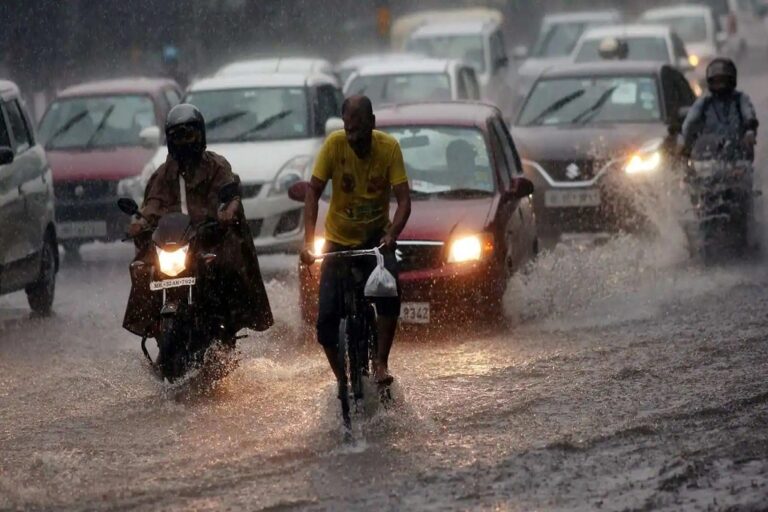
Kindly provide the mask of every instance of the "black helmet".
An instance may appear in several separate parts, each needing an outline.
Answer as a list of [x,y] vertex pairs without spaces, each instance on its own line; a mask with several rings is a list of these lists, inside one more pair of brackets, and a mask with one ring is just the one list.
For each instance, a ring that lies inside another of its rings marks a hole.
[[732,60],[727,58],[716,58],[709,63],[706,72],[706,76],[707,82],[711,90],[713,80],[717,78],[726,78],[728,85],[728,89],[731,91],[735,89],[737,85],[737,79],[738,75],[736,66]]
[[186,161],[199,159],[206,148],[206,138],[205,123],[202,113],[194,105],[183,103],[172,108],[168,114],[165,126],[166,141],[170,155],[178,161]]

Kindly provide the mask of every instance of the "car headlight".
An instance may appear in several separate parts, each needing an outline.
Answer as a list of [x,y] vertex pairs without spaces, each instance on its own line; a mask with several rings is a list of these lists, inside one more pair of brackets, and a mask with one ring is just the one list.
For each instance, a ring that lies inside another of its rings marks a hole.
[[474,235],[464,236],[454,239],[450,244],[448,254],[448,263],[462,263],[482,260],[485,255],[493,251],[493,243],[492,238],[488,235]]
[[697,55],[693,54],[689,54],[688,60],[691,66],[695,68],[700,64],[700,59]]
[[186,262],[189,245],[186,245],[174,251],[166,251],[158,246],[156,249],[158,256],[160,271],[165,275],[171,277],[175,277],[186,269]]
[[625,167],[625,172],[630,175],[639,174],[644,174],[656,172],[660,168],[662,161],[661,151],[657,150],[649,153],[643,152],[637,152],[630,158]]
[[307,155],[302,155],[293,158],[286,162],[277,174],[273,182],[269,192],[269,196],[282,195],[286,195],[291,185],[306,178],[312,157]]
[[134,199],[139,205],[143,201],[144,189],[142,182],[141,176],[136,176],[134,177],[126,178],[119,181],[117,187],[117,195],[121,197],[129,197]]

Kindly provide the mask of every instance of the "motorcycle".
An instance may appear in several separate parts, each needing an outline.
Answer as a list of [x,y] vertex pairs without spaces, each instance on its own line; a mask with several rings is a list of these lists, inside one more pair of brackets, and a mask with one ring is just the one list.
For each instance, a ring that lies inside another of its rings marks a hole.
[[753,190],[753,165],[748,152],[740,141],[736,141],[718,136],[701,136],[692,149],[686,181],[694,211],[695,219],[691,235],[693,252],[701,256],[705,264],[711,264],[734,256],[739,257],[744,255],[750,246],[750,237],[753,227],[753,199],[756,194]]
[[[221,235],[223,227],[213,219],[193,226],[190,216],[182,213],[168,213],[160,218],[156,228],[142,233],[133,239],[139,251],[152,250],[154,262],[148,265],[139,258],[129,266],[133,283],[148,283],[153,303],[157,303],[158,315],[153,329],[158,345],[158,357],[153,361],[145,345],[150,332],[142,337],[141,347],[144,354],[163,379],[173,382],[204,363],[208,350],[218,344],[228,352],[234,349],[237,337],[230,324],[226,309],[216,297],[223,288],[215,268],[216,254],[207,251]],[[117,206],[126,214],[141,217],[138,205],[133,199],[120,198]]]

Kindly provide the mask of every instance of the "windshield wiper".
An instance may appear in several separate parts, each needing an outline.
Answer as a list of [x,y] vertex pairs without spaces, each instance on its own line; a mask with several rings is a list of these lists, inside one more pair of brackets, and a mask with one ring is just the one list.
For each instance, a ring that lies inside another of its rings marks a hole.
[[90,148],[95,141],[96,137],[101,133],[106,124],[106,122],[114,110],[116,105],[112,104],[105,111],[95,130],[89,138],[84,147],[86,149]]
[[458,198],[471,197],[481,197],[492,196],[493,192],[487,190],[471,188],[457,188],[455,189],[447,190],[434,193],[433,195],[441,197],[454,197]]
[[278,121],[290,115],[293,111],[291,108],[277,113],[265,119],[251,128],[233,137],[233,140],[240,141],[247,140],[250,135],[268,128]]
[[46,149],[51,149],[53,141],[70,130],[73,126],[83,119],[88,115],[88,110],[83,110],[74,115],[69,119],[55,132],[54,132],[45,145]]
[[206,129],[210,130],[218,128],[231,122],[249,113],[247,112],[249,111],[239,110],[224,114],[213,119],[206,123]]
[[543,119],[561,109],[568,104],[585,94],[585,89],[579,89],[555,101],[542,111],[532,120],[527,124],[532,125],[539,125]]
[[617,86],[613,86],[604,91],[595,103],[572,119],[570,124],[585,124],[595,116],[613,93]]

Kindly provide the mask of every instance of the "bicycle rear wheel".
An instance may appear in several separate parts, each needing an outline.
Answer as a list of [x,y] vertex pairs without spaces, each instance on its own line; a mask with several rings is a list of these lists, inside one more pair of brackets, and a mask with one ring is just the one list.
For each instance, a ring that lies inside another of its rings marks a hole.
[[349,344],[347,334],[347,319],[342,319],[340,323],[339,334],[339,344],[338,348],[339,366],[342,370],[342,377],[338,384],[338,397],[341,403],[342,417],[344,425],[347,429],[351,429],[350,401],[349,378],[349,371],[350,367],[349,363],[348,350]]

